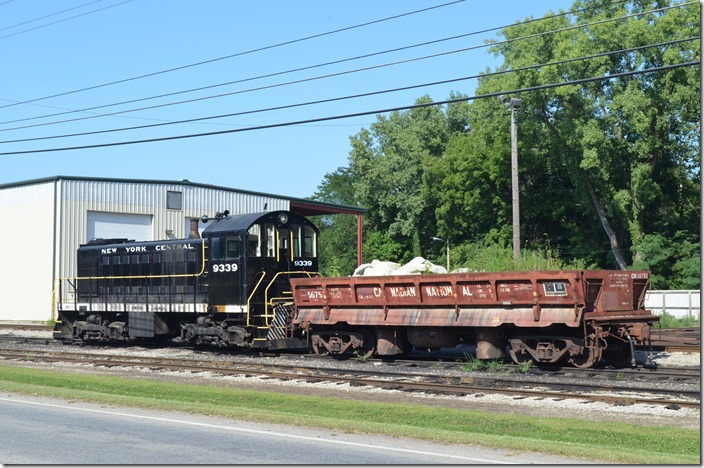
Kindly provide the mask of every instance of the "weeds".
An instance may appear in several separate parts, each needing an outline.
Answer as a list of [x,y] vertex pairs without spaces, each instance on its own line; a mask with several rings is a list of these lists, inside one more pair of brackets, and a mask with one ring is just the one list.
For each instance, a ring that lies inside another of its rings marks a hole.
[[700,326],[700,317],[685,317],[679,318],[667,313],[666,311],[662,311],[659,324],[655,325],[655,327],[664,328],[679,328],[696,327]]
[[464,352],[464,358],[460,359],[465,364],[460,368],[467,372],[487,370],[491,372],[498,372],[504,370],[504,364],[502,360],[482,360],[475,357]]

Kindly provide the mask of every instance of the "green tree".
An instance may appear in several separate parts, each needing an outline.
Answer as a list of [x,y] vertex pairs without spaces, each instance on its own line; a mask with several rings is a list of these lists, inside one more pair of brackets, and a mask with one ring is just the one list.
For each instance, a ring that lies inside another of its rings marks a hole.
[[[578,265],[601,268],[649,268],[657,287],[699,288],[700,167],[700,66],[663,68],[699,59],[699,5],[663,0],[632,0],[624,3],[607,0],[576,0],[572,15],[547,15],[543,20],[522,22],[503,29],[489,50],[504,62],[479,80],[476,95],[502,93],[522,99],[519,124],[519,165],[522,251],[535,252],[542,260],[528,258],[526,264],[551,266]],[[344,173],[351,201],[367,208],[364,251],[371,257],[402,262],[418,255],[434,254],[433,260],[443,264],[443,246],[430,240],[435,235],[449,240],[453,248],[453,264],[503,258],[512,235],[509,111],[496,96],[443,106],[422,107],[378,117],[375,123],[351,137],[349,168]],[[432,104],[430,96],[421,97],[418,104]],[[475,254],[477,248],[490,252],[488,258]],[[592,81],[594,77],[622,76]],[[550,84],[576,83],[547,88]]]
[[[700,188],[699,159],[699,67],[690,66],[556,88],[521,93],[523,108],[520,120],[520,161],[522,230],[529,245],[539,242],[540,232],[566,250],[611,251],[611,258],[592,258],[604,267],[614,266],[623,268],[646,261],[652,234],[672,240],[677,230],[693,234],[698,232],[700,215],[696,202]],[[694,5],[653,12],[649,10],[669,5],[662,1],[605,2],[601,0],[581,0],[574,3],[574,9],[585,9],[575,15],[574,25],[564,15],[543,21],[518,24],[500,31],[505,41],[492,46],[492,52],[505,60],[499,70],[513,70],[508,74],[488,76],[480,80],[478,94],[531,87],[645,70],[698,59],[698,41],[693,41],[648,48],[586,60],[564,61],[595,54],[699,36],[699,7]],[[472,104],[472,128],[485,143],[496,139],[495,119],[479,120],[473,116],[501,115],[500,104],[495,100],[482,100]],[[522,67],[551,62],[561,63],[528,69]]]
[[[365,240],[365,252],[370,256],[363,261],[370,261],[378,254],[390,255],[396,252],[401,256],[394,258],[385,257],[380,259],[404,262],[422,254],[424,247],[436,233],[434,217],[423,195],[423,175],[426,167],[442,155],[448,139],[448,119],[438,106],[416,107],[406,112],[395,112],[387,116],[379,115],[375,123],[352,137],[352,149],[349,156],[350,168],[353,175],[355,194],[360,203],[368,209],[364,230],[370,234]],[[417,100],[415,104],[426,104],[432,102],[428,95]],[[452,120],[455,125],[461,125],[456,117]]]
[[[315,217],[315,221],[321,231],[319,246],[319,269],[324,276],[340,276],[351,275],[357,266],[357,216],[348,214],[331,215]],[[349,168],[341,167],[335,171],[326,175],[311,199],[324,202],[350,206],[359,206],[356,200],[353,189],[353,182]]]

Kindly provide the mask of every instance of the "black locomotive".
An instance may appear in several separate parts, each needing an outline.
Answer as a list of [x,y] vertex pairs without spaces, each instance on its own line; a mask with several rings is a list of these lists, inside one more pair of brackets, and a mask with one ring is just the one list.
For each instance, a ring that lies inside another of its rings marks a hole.
[[57,307],[58,315],[54,333],[54,338],[68,342],[105,341],[132,341],[137,339],[168,340],[178,338],[189,343],[271,349],[306,349],[307,343],[303,331],[290,326],[293,303],[289,279],[315,275],[318,268],[317,249],[319,230],[308,219],[289,210],[233,215],[226,211],[212,218],[202,217],[209,224],[200,236],[197,219],[191,220],[191,234],[189,239],[137,242],[124,239],[96,239],[78,248],[78,277],[62,280],[58,292]]

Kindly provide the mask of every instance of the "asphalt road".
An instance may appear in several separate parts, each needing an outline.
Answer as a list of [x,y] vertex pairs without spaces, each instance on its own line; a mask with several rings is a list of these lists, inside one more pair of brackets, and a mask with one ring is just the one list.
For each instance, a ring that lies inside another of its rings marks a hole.
[[401,465],[440,464],[571,463],[585,464],[584,460],[521,453],[470,446],[450,446],[409,439],[401,439],[277,425],[245,422],[185,413],[144,410],[3,393],[0,397],[0,464],[158,464],[162,465],[189,464],[392,464]]

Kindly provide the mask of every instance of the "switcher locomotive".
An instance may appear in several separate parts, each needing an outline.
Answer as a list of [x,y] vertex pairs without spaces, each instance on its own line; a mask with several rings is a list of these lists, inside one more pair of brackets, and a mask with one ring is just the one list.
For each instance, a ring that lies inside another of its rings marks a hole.
[[208,220],[201,236],[198,232],[198,220],[193,220],[189,239],[140,242],[118,239],[96,239],[78,248],[78,278],[61,279],[57,294],[58,317],[53,336],[67,343],[101,341],[179,340],[183,342],[261,350],[296,350],[326,355],[401,356],[413,349],[426,350],[455,347],[459,344],[475,345],[478,359],[495,359],[508,355],[515,363],[531,362],[593,367],[603,360],[616,365],[634,364],[634,347],[649,344],[651,325],[660,319],[643,306],[650,275],[648,271],[594,270],[534,271],[324,278],[318,275],[318,230],[311,221],[292,211],[279,211],[232,215],[225,211]]
[[61,281],[58,302],[58,318],[54,332],[55,338],[71,342],[116,340],[131,341],[139,339],[166,340],[177,338],[190,343],[270,349],[303,348],[307,346],[303,331],[290,328],[291,301],[290,278],[314,275],[318,268],[317,253],[318,230],[311,221],[293,212],[278,211],[233,215],[226,211],[211,219],[203,218],[207,223],[201,237],[198,232],[198,219],[191,220],[191,233],[188,239],[136,242],[125,239],[97,239],[79,247],[77,261],[78,277]]

